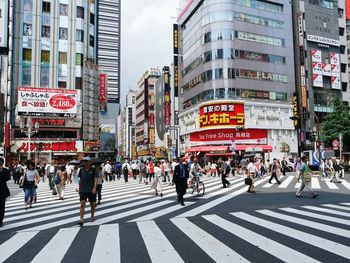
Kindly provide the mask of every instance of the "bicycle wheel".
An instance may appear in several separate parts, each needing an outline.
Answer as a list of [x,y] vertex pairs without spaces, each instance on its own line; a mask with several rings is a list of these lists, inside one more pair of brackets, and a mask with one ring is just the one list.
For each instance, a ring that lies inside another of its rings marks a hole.
[[205,190],[205,186],[203,182],[201,181],[198,182],[197,193],[199,197],[200,197],[204,196]]

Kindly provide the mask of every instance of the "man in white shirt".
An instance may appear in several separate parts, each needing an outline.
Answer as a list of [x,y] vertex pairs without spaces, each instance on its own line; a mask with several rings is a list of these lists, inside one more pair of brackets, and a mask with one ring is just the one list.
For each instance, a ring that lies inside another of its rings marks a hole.
[[128,178],[130,171],[131,173],[131,168],[128,162],[128,159],[125,159],[125,161],[123,165],[122,166],[122,171],[125,182],[128,182]]
[[71,178],[73,170],[74,170],[74,165],[67,163],[66,167],[67,177],[67,181],[71,183],[72,183],[72,178]]
[[131,165],[132,173],[133,173],[133,177],[135,180],[139,172],[139,165],[135,162],[134,161]]
[[109,181],[112,181],[112,167],[109,162],[110,161],[107,161],[103,169],[105,173],[106,179],[107,182],[107,177]]
[[49,180],[49,185],[51,191],[54,187],[54,183],[53,181],[56,174],[57,168],[57,167],[54,161],[52,161],[50,165],[49,163],[46,167],[46,170],[47,176]]

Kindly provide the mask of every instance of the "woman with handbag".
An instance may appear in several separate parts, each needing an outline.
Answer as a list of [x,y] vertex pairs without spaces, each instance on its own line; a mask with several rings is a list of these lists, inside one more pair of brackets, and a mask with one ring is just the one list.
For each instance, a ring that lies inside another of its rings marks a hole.
[[64,165],[63,164],[60,168],[60,170],[58,170],[56,175],[55,180],[56,185],[58,194],[59,196],[59,200],[64,200],[65,192],[65,188],[68,176]]
[[160,162],[158,161],[154,167],[154,173],[155,177],[153,182],[152,185],[152,189],[154,189],[156,193],[156,195],[157,197],[160,192],[160,196],[163,197],[162,177],[162,170],[160,166]]
[[33,199],[35,198],[36,192],[36,188],[40,180],[40,178],[38,172],[35,168],[35,164],[32,161],[28,163],[28,167],[25,172],[24,177],[24,185],[25,199],[24,198],[25,204],[25,209],[31,208],[32,206]]

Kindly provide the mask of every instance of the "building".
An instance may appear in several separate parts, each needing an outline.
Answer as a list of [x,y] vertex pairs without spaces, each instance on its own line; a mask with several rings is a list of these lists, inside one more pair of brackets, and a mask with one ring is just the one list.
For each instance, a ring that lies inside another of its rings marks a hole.
[[[119,115],[120,85],[120,19],[121,5],[120,0],[98,0],[98,18],[97,57],[97,62],[106,80],[106,90],[102,90],[101,93],[104,97],[104,99],[100,100],[101,104],[100,121],[102,133],[105,133],[107,126],[109,131],[115,131],[117,124],[117,116]],[[109,152],[108,153],[113,156],[115,155],[115,142],[112,141],[112,136],[117,137],[115,133],[108,132],[107,134],[101,134],[101,149],[103,153]],[[106,97],[102,92],[106,93]]]
[[[332,97],[337,96],[342,97],[344,102],[349,102],[349,85],[348,54],[347,47],[345,1],[322,0],[320,1],[294,1],[295,40],[296,44],[296,61],[297,91],[299,98],[300,126],[300,137],[301,145],[303,150],[309,150],[314,149],[314,143],[312,139],[317,131],[319,125],[327,114],[332,111]],[[318,148],[321,142],[317,140]]]
[[142,158],[148,158],[154,155],[155,147],[155,90],[154,90],[156,81],[160,78],[161,74],[160,69],[149,69],[144,73],[140,79],[137,84],[138,87],[136,91],[136,127],[137,125],[136,133],[137,157]]
[[[72,1],[64,0],[52,1],[25,0],[13,2],[14,31],[12,67],[11,102],[12,145],[11,150],[14,156],[25,155],[27,151],[31,151],[47,162],[53,158],[65,158],[68,154],[73,158],[78,158],[86,154],[96,155],[99,150],[98,133],[99,116],[94,113],[99,111],[98,96],[98,79],[99,69],[96,63],[96,29],[97,21],[96,17],[97,5],[94,0],[84,1]],[[28,118],[31,114],[33,123],[39,123],[39,131],[32,136],[31,149],[28,149],[29,143],[27,136],[20,128]],[[48,104],[43,98],[51,98]],[[42,101],[36,101],[34,97],[42,99]],[[28,105],[34,106],[30,109]],[[30,89],[21,89],[25,87]]]
[[128,156],[126,153],[126,146],[128,143],[126,137],[126,132],[125,134],[126,128],[125,130],[126,122],[126,111],[127,110],[123,109],[118,116],[118,120],[117,133],[118,133],[117,140],[118,151],[117,155],[117,159],[119,160],[122,158],[127,158]]
[[226,0],[222,1],[204,0],[189,0],[180,13],[177,24],[174,28],[174,48],[178,53],[180,111],[179,116],[181,147],[181,154],[192,152],[203,154],[207,157],[225,153],[233,147],[237,154],[250,151],[263,153],[271,158],[289,154],[297,154],[297,138],[293,123],[289,118],[293,114],[292,99],[295,87],[292,11],[291,2],[286,0],[254,1]]
[[135,127],[136,121],[136,92],[132,90],[129,90],[126,97],[125,118],[125,133],[127,140],[127,142],[125,146],[126,150],[126,155],[131,159],[135,159],[136,157],[136,151],[135,130],[137,130],[136,125]]

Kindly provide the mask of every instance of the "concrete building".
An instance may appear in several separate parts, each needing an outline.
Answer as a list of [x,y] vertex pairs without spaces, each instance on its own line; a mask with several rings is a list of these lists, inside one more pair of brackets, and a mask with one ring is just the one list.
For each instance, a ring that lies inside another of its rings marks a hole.
[[119,102],[120,98],[120,33],[121,11],[120,0],[98,0],[98,20],[97,29],[98,33],[97,42],[97,62],[101,70],[101,72],[107,76],[106,80],[107,96],[105,101],[101,107],[100,117],[101,131],[104,131],[107,126],[109,131],[113,130],[115,133],[101,134],[101,149],[103,153],[109,152],[109,155],[114,157],[115,153],[115,142],[113,143],[112,137],[117,138],[115,132],[117,124],[117,117],[119,113],[120,106]]
[[128,143],[125,145],[126,149],[126,155],[131,159],[135,159],[136,157],[136,151],[135,130],[137,130],[135,125],[136,123],[136,92],[132,90],[129,90],[126,97],[125,118],[125,133],[127,140]]
[[125,130],[126,122],[126,112],[125,107],[120,113],[118,116],[117,137],[118,138],[117,140],[118,150],[117,159],[126,158],[129,156],[126,153],[126,146],[128,143],[126,135],[126,128]]
[[[175,45],[178,49],[179,59],[179,89],[180,105],[179,124],[181,128],[181,153],[190,152],[200,152],[207,156],[215,155],[216,150],[220,153],[232,144],[236,145],[235,149],[240,152],[253,150],[268,154],[270,158],[290,154],[297,154],[297,141],[293,123],[289,118],[292,114],[292,97],[295,87],[293,40],[292,9],[290,2],[286,0],[278,1],[204,0],[189,0],[179,15],[176,35],[178,39]],[[224,134],[219,140],[216,136],[220,133]],[[211,146],[206,148],[202,146]]]
[[156,81],[158,80],[161,75],[160,69],[149,69],[144,73],[140,79],[137,84],[138,87],[136,91],[136,126],[138,126],[136,133],[137,157],[141,158],[146,158],[150,157],[154,154],[155,148],[155,90],[154,90]]
[[[94,113],[99,111],[98,96],[93,92],[98,91],[98,67],[96,63],[96,29],[97,21],[96,17],[97,3],[93,0],[84,1],[80,0],[72,1],[65,0],[51,1],[31,0],[13,1],[14,12],[13,53],[11,92],[12,101],[11,110],[11,122],[13,129],[12,145],[11,152],[17,156],[25,153],[28,145],[27,137],[19,128],[20,124],[24,119],[18,113],[20,105],[16,104],[18,95],[17,87],[26,87],[35,88],[37,93],[43,92],[42,96],[46,96],[56,88],[55,92],[67,94],[67,98],[74,97],[74,106],[76,110],[68,114],[61,114],[54,111],[50,114],[35,112],[29,112],[33,115],[33,122],[38,122],[40,126],[39,132],[33,135],[36,144],[34,151],[47,161],[53,157],[61,158],[68,142],[75,145],[63,156],[72,155],[72,158],[77,158],[84,154],[90,153],[94,155],[99,151],[98,134],[99,116]],[[82,115],[83,107],[86,107],[84,112],[89,115]],[[86,141],[81,140],[85,137]]]
[[299,97],[299,113],[307,113],[301,115],[300,125],[300,138],[303,150],[310,150],[314,148],[314,143],[310,140],[311,136],[317,129],[317,123],[321,123],[325,116],[332,111],[332,97],[337,96],[342,97],[344,101],[348,103],[350,98],[349,93],[349,79],[346,25],[345,0],[335,1],[322,0],[320,1],[294,1],[294,13],[296,45],[296,63],[297,89]]

